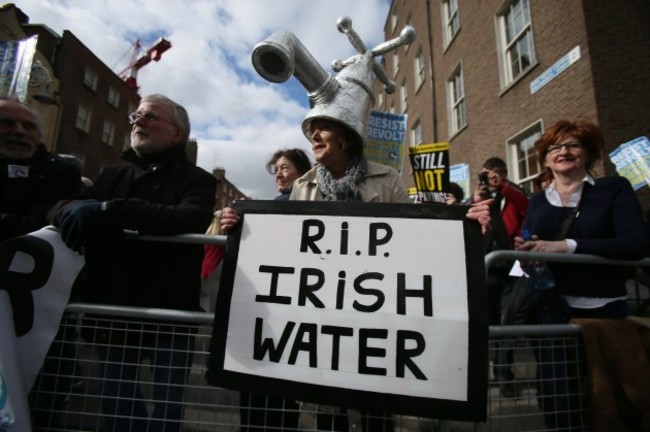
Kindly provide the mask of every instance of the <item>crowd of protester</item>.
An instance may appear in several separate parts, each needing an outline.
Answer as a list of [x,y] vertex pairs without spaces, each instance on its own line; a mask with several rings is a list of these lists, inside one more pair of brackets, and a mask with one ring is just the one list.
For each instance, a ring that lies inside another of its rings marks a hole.
[[[149,307],[190,311],[214,310],[214,293],[201,305],[201,288],[223,259],[224,248],[172,243],[129,242],[123,230],[158,236],[195,233],[228,234],[241,218],[233,208],[215,209],[216,179],[186,159],[185,147],[191,131],[187,110],[164,95],[144,96],[132,116],[131,148],[124,153],[122,165],[106,168],[89,187],[82,184],[80,170],[68,161],[49,153],[41,142],[41,121],[30,107],[12,98],[0,98],[0,240],[5,241],[51,224],[57,227],[66,246],[83,255],[86,264],[70,299],[107,305]],[[509,180],[507,164],[497,156],[487,159],[481,168],[477,184],[470,198],[467,217],[481,224],[484,234],[484,253],[500,250],[594,254],[609,258],[640,259],[648,252],[648,235],[640,204],[628,180],[620,176],[598,177],[593,169],[603,153],[604,139],[597,125],[583,120],[560,120],[549,127],[534,145],[542,169],[535,194],[530,195]],[[184,391],[193,359],[194,327],[175,326],[174,332],[152,331],[151,322],[134,322],[116,330],[110,316],[85,316],[84,325],[94,330],[82,336],[100,344],[102,410],[107,430],[179,430],[182,424]],[[330,118],[313,118],[303,128],[311,144],[316,165],[301,149],[282,149],[272,155],[266,167],[274,176],[278,192],[277,200],[410,202],[397,171],[366,159],[364,137],[342,123]],[[566,323],[573,318],[621,319],[629,315],[624,271],[620,267],[549,263],[562,313],[538,315],[538,323]],[[560,359],[567,357],[562,347],[541,343],[536,349],[539,365],[538,401],[543,412],[570,412],[575,401],[566,385],[571,371],[546,367],[549,358]],[[280,428],[298,428],[297,402],[242,392],[242,423],[252,431],[268,422]],[[513,276],[513,267],[522,263],[503,262],[488,269],[486,282],[489,324],[501,325],[503,292],[510,290],[519,276]],[[512,340],[500,340],[493,363],[493,374],[504,398],[518,397],[513,370]],[[137,370],[145,357],[149,359],[155,383],[153,411],[149,412],[136,379]],[[348,430],[345,407],[329,407],[318,414],[318,428],[329,430]],[[393,430],[390,414],[370,411],[362,413],[363,431]],[[570,414],[547,416],[548,427],[571,429],[577,422]],[[38,404],[33,405],[34,431],[58,426],[56,419],[40,419]],[[462,189],[455,184],[447,196],[447,204],[463,203]],[[273,412],[289,412],[277,417],[256,415],[269,406]],[[556,230],[568,218],[566,235],[557,239]],[[522,231],[527,229],[533,236],[524,239]],[[558,397],[558,387],[566,393]]]

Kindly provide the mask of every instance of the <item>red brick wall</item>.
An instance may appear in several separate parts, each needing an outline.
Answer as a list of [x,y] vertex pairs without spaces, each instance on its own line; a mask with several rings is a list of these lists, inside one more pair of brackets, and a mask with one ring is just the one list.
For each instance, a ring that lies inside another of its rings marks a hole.
[[[647,107],[650,97],[650,35],[650,3],[646,0],[623,0],[614,3],[583,0],[530,0],[534,46],[537,63],[524,75],[504,90],[500,85],[495,24],[495,15],[504,0],[459,0],[461,29],[448,47],[443,47],[440,1],[394,0],[390,11],[398,10],[400,30],[409,14],[419,35],[409,51],[404,51],[396,81],[398,86],[404,75],[409,81],[409,92],[413,92],[412,58],[419,43],[428,46],[433,69],[433,90],[409,95],[409,130],[416,118],[423,119],[424,142],[451,141],[451,163],[469,163],[473,180],[485,158],[498,155],[507,161],[506,140],[541,119],[545,128],[559,118],[584,118],[597,122],[603,130],[607,144],[606,154],[623,142],[638,136],[650,134],[650,115]],[[467,127],[449,137],[448,123],[446,81],[460,62],[463,68],[465,96],[467,107]],[[530,83],[576,46],[580,46],[581,58],[532,96],[530,90]],[[595,170],[598,175],[614,173],[613,168],[606,158]],[[645,189],[638,194],[644,206],[650,206],[650,192]],[[388,109],[392,100],[399,106],[399,93],[386,98],[383,109]],[[392,37],[389,12],[386,27],[386,38]],[[412,184],[407,160],[405,183]],[[386,59],[389,76],[392,63],[390,53]]]

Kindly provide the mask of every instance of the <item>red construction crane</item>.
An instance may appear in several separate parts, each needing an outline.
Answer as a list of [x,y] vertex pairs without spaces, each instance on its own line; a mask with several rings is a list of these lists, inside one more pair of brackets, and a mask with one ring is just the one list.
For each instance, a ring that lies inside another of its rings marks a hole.
[[167,40],[161,37],[144,53],[140,56],[141,44],[139,40],[136,41],[133,47],[133,54],[129,65],[123,71],[118,74],[126,83],[130,87],[137,92],[139,88],[137,82],[137,76],[138,70],[153,60],[155,61],[159,61],[163,53],[171,47],[171,43]]

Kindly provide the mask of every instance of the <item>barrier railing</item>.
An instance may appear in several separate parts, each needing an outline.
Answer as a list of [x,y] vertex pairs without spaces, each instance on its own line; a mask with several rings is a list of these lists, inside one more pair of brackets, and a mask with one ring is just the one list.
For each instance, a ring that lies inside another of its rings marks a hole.
[[[244,431],[243,415],[256,416],[263,419],[291,414],[293,410],[267,406],[250,407],[239,392],[210,386],[205,378],[208,363],[214,314],[210,313],[100,305],[83,303],[71,303],[67,307],[60,331],[30,397],[36,430],[83,431],[104,431],[107,413],[102,409],[101,387],[108,378],[102,375],[103,366],[98,353],[108,345],[104,340],[93,336],[97,330],[121,332],[128,336],[187,334],[189,326],[195,333],[193,346],[188,346],[187,354],[192,356],[191,369],[181,404],[184,412],[180,426],[166,425],[164,430],[201,431]],[[510,340],[514,358],[512,365],[515,377],[511,382],[515,390],[513,397],[503,397],[496,382],[490,377],[487,424],[476,424],[397,415],[391,416],[395,431],[403,432],[484,430],[497,431],[546,430],[543,414],[538,407],[537,388],[540,382],[535,373],[537,363],[533,353],[533,347],[542,342],[560,344],[571,353],[570,358],[576,370],[584,370],[585,362],[580,331],[576,325],[490,326],[489,358],[493,358],[503,340]],[[587,263],[650,266],[650,259],[635,261],[610,260],[599,257],[581,255],[522,253],[511,251],[499,251],[485,255],[486,268],[499,260],[525,259]],[[134,382],[119,383],[126,385],[138,384],[143,390],[143,395],[133,393],[133,400],[142,401],[150,409],[158,396],[154,390],[152,372],[146,361],[141,365],[125,360],[118,366],[137,367],[138,373]],[[218,244],[224,245],[226,236],[183,235],[170,237],[140,236],[141,241],[169,241]],[[316,430],[317,407],[303,405],[296,414],[300,420],[300,427],[293,429],[269,427],[265,430]],[[363,431],[360,419],[351,412],[349,417],[352,422],[350,430]],[[135,424],[142,418],[133,412],[127,419]],[[583,421],[587,406],[582,404],[577,410]],[[578,389],[585,389],[584,377],[579,376]],[[586,394],[581,391],[575,397],[583,402]],[[98,320],[105,316],[112,317],[99,325]]]

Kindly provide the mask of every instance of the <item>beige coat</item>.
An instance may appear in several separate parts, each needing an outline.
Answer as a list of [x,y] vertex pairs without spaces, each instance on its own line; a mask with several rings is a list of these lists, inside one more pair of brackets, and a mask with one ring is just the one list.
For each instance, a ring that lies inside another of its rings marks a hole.
[[[363,202],[407,203],[411,202],[408,197],[404,186],[398,173],[390,167],[369,161],[366,178],[359,186]],[[323,201],[323,196],[317,186],[317,168],[315,167],[294,182],[291,195],[289,200],[319,201]]]

